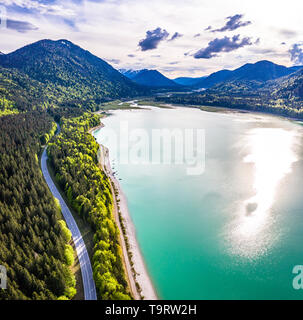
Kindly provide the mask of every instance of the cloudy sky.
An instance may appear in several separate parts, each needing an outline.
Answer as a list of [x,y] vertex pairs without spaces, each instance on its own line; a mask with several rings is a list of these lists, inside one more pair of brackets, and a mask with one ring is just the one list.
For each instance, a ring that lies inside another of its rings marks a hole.
[[22,46],[41,39],[68,39],[109,62],[116,68],[135,69],[147,68],[157,69],[169,77],[188,76],[202,76],[221,69],[234,69],[248,62],[252,63],[265,59],[288,66],[303,64],[303,28],[302,23],[303,1],[299,0],[193,0],[35,0],[0,0],[0,52],[8,53]]

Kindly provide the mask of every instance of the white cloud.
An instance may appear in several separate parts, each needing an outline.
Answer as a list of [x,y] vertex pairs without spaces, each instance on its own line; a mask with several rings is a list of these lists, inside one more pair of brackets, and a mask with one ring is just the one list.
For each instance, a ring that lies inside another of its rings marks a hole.
[[37,10],[40,14],[59,15],[63,17],[74,17],[76,13],[75,14],[74,10],[63,5],[58,3],[52,4],[48,4],[40,3],[39,1],[29,0],[2,0],[2,4],[6,6],[16,5],[22,8],[32,10]]
[[[17,48],[21,45],[44,38],[59,39],[65,37],[102,58],[120,60],[118,68],[156,68],[172,77],[183,75],[201,76],[228,67],[235,68],[247,62],[255,62],[262,59],[268,59],[280,64],[291,65],[289,46],[281,46],[281,42],[287,41],[285,30],[292,31],[291,43],[297,43],[302,39],[301,16],[303,9],[303,2],[299,0],[293,0],[291,5],[280,0],[257,0],[253,1],[231,0],[227,2],[223,0],[126,0],[122,1],[114,0],[106,0],[101,2],[84,0],[78,3],[71,0],[65,1],[58,1],[51,4],[43,4],[36,1],[24,0],[3,0],[5,5],[15,4],[33,10],[33,14],[28,16],[27,21],[39,27],[39,32],[29,32],[21,36],[13,31],[1,36],[0,51],[6,52]],[[243,37],[261,38],[261,42],[252,46],[229,52],[207,60],[196,60],[191,55],[185,56],[185,52],[195,52],[204,47],[217,36],[212,33],[204,31],[210,25],[214,27],[224,25],[226,17],[236,14],[244,14],[245,20],[253,22],[244,28],[234,31],[229,31],[221,34],[230,37],[238,33]],[[172,35],[177,32],[184,36],[176,41],[164,42],[155,50],[142,52],[138,47],[139,41],[144,38],[147,30],[154,30],[159,27],[166,30]],[[75,23],[77,28],[72,28],[63,21],[67,18]],[[19,13],[13,12],[11,18],[25,20]],[[170,65],[175,61],[179,61],[177,65]],[[159,54],[161,57],[151,57]],[[200,37],[193,37],[199,33]],[[129,57],[132,53],[136,57]]]

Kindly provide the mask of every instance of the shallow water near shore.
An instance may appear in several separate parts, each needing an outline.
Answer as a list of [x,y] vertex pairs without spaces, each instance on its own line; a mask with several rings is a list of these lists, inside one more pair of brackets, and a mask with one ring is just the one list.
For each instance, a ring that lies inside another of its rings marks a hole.
[[[94,136],[109,149],[111,163],[128,201],[129,211],[136,229],[137,237],[150,276],[160,298],[165,299],[303,299],[303,290],[294,290],[292,282],[295,275],[291,273],[295,265],[303,265],[303,199],[302,194],[303,180],[303,127],[293,121],[266,115],[255,114],[207,112],[196,109],[178,107],[174,109],[161,109],[112,111],[113,115],[103,120],[105,128],[112,129],[119,136],[121,122],[127,122],[130,132],[134,129],[144,128],[150,136],[153,129],[205,129],[205,172],[199,175],[187,175],[188,165],[122,164],[118,160],[129,152],[129,148],[125,145],[115,154],[113,141],[105,140],[102,129],[95,131]],[[202,154],[197,154],[198,160],[204,159]]]

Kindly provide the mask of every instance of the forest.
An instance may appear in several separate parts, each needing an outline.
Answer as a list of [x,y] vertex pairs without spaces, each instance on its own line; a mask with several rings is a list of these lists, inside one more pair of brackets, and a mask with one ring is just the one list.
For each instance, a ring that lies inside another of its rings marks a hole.
[[43,178],[39,165],[39,158],[42,148],[42,144],[50,140],[55,133],[56,125],[52,118],[47,113],[39,112],[30,112],[25,114],[9,115],[0,118],[0,165],[1,169],[0,176],[0,264],[7,268],[8,283],[7,290],[0,290],[0,299],[44,300],[65,299],[71,299],[76,293],[74,276],[71,271],[70,267],[73,262],[72,248],[70,244],[71,236],[62,218],[60,208],[50,192]]
[[263,95],[262,97],[255,94],[233,94],[231,90],[227,92],[217,91],[210,89],[203,93],[185,94],[175,94],[163,97],[156,97],[155,99],[158,103],[177,104],[187,106],[193,105],[194,106],[204,106],[223,107],[233,109],[238,109],[259,112],[263,112],[300,119],[303,119],[303,112],[302,101],[298,100],[283,99],[281,98],[277,99]]
[[51,165],[56,173],[56,178],[59,185],[66,195],[69,203],[73,208],[81,217],[85,221],[90,225],[94,233],[94,250],[92,262],[93,273],[99,299],[106,300],[126,300],[131,299],[125,275],[122,258],[122,251],[119,242],[119,230],[115,222],[113,212],[113,198],[110,187],[110,182],[106,175],[98,165],[98,155],[99,146],[92,135],[87,132],[90,128],[100,125],[100,116],[85,112],[82,116],[70,119],[61,118],[61,132],[49,146],[48,150]]

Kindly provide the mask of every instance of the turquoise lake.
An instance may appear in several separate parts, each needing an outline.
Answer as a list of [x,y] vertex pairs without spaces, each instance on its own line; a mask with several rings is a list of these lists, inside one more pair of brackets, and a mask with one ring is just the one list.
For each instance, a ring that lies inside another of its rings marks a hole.
[[[191,108],[178,108],[169,109],[151,108],[149,110],[125,110],[113,111],[111,116],[102,120],[106,127],[94,133],[98,141],[109,148],[111,163],[128,201],[129,210],[136,229],[138,241],[152,281],[161,299],[303,299],[303,290],[293,289],[294,266],[303,264],[303,127],[298,123],[277,117],[259,114],[206,112]],[[111,139],[106,139],[105,129],[120,136],[121,125],[127,125],[130,134],[140,128],[150,139],[149,154],[162,152],[151,147],[152,130],[165,128],[169,130],[202,129],[205,134],[205,154],[197,152],[196,158],[199,163],[206,162],[203,174],[188,175],[188,164],[121,163],[134,146],[134,141],[128,145],[123,142],[127,137],[122,133],[122,145]]]

